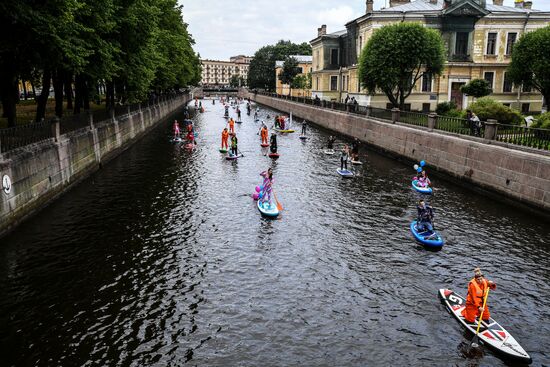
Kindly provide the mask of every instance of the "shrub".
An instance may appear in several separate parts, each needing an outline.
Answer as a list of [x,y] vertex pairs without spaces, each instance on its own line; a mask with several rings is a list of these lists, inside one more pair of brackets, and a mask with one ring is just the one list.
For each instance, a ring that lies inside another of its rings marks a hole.
[[488,95],[493,92],[490,86],[489,82],[484,79],[473,79],[467,84],[461,87],[461,92],[476,98],[480,98]]
[[537,117],[536,121],[530,126],[536,128],[550,129],[550,112],[547,112]]
[[438,104],[437,105],[436,110],[436,114],[441,115],[447,115],[450,111],[455,110],[455,112],[457,107],[454,101],[449,101],[451,102],[442,102]]
[[520,113],[500,103],[493,99],[486,97],[484,97],[469,105],[468,109],[473,111],[480,119],[485,121],[489,119],[494,119],[503,124],[512,124],[516,125],[521,123],[523,119]]

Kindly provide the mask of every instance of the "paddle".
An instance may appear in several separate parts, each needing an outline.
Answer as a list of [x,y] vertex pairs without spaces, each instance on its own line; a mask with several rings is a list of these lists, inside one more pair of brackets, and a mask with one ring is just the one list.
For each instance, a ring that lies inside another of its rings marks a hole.
[[275,200],[277,205],[277,209],[280,211],[284,210],[283,209],[283,206],[281,204],[278,200],[272,187],[272,190],[274,197]]
[[[476,348],[479,346],[478,343],[479,338],[478,336],[482,320],[482,318],[483,312],[479,315],[479,319],[477,328],[476,333],[469,345],[469,349],[472,347]],[[489,292],[489,288],[487,284],[487,290],[484,299],[482,308],[485,310],[487,300]]]

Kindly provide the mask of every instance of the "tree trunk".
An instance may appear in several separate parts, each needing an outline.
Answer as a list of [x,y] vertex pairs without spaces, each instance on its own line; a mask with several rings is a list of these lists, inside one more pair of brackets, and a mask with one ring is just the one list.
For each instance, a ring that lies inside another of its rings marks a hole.
[[63,73],[59,68],[53,72],[52,79],[53,77],[53,82],[55,101],[55,115],[61,118],[63,113]]
[[43,70],[42,86],[42,90],[40,95],[37,99],[37,104],[36,115],[35,122],[39,122],[45,119],[46,106],[48,99],[50,90],[51,80],[51,71],[47,68]]
[[81,75],[76,75],[75,78],[75,91],[74,110],[74,114],[78,114],[82,111],[81,110],[83,104],[82,95],[83,94],[82,87],[82,79]]
[[33,82],[31,80],[30,82],[33,95],[33,97],[36,101],[36,90]]
[[65,97],[67,101],[67,110],[71,110],[74,108],[73,103],[73,97],[72,78],[72,74],[68,72],[66,72],[64,76],[64,83]]
[[106,86],[106,91],[105,89],[106,97],[106,105],[107,109],[110,109],[114,107],[114,82],[112,81],[107,81]]
[[83,76],[81,76],[82,80],[82,94],[83,106],[84,110],[89,110],[90,108],[90,100],[89,102],[90,91],[89,84],[87,78]]
[[8,127],[14,127],[16,124],[16,104],[18,100],[19,94],[18,84],[18,80],[15,74],[11,72],[9,65],[5,65],[0,66],[4,69],[0,71],[0,95],[2,100],[3,112],[3,117],[6,117],[8,121]]
[[22,80],[23,92],[25,102],[28,98],[28,93],[25,80]]

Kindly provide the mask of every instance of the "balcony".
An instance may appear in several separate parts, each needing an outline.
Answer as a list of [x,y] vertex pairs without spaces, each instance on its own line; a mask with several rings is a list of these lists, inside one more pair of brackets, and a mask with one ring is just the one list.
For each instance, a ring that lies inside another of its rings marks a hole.
[[473,62],[471,55],[463,54],[453,54],[449,56],[448,61],[451,62]]

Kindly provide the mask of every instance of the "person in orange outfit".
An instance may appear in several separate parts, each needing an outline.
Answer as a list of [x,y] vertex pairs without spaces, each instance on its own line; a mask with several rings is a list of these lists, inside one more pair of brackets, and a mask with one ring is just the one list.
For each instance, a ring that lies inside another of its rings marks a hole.
[[268,130],[266,125],[264,123],[260,131],[261,139],[261,143],[264,144],[268,144]]
[[224,130],[222,132],[221,148],[227,150],[228,148],[228,141],[229,133],[227,128],[224,128]]
[[471,279],[468,285],[468,291],[466,299],[466,306],[462,313],[465,319],[470,323],[475,323],[475,318],[481,314],[484,321],[488,321],[490,317],[490,314],[487,303],[484,309],[483,306],[484,299],[487,293],[487,288],[495,289],[497,285],[493,282],[485,279],[479,267],[474,270],[474,278]]
[[231,117],[228,122],[229,126],[229,130],[232,134],[233,133],[235,132],[234,128],[235,124],[235,122]]

